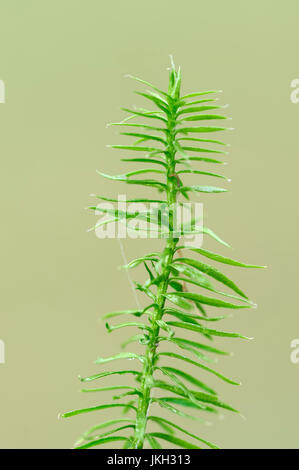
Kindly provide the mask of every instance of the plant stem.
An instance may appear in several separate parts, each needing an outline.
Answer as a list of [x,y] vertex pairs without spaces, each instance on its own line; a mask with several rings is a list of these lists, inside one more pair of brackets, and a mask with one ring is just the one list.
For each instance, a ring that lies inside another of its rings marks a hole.
[[176,151],[174,143],[175,139],[176,115],[176,108],[173,106],[171,114],[168,118],[167,129],[167,147],[166,158],[168,166],[167,171],[167,202],[169,214],[169,236],[161,258],[161,270],[160,281],[157,289],[155,314],[151,317],[152,327],[149,337],[149,342],[146,348],[145,356],[145,360],[143,368],[140,389],[141,393],[138,402],[134,440],[133,447],[137,449],[143,448],[146,431],[147,419],[148,412],[151,400],[151,389],[153,385],[153,376],[155,365],[157,359],[156,352],[158,345],[159,332],[160,328],[157,322],[162,319],[165,300],[165,295],[167,292],[170,273],[170,266],[173,260],[175,249],[179,239],[174,237],[172,233],[173,227],[173,207],[176,202],[177,194],[177,181],[175,175],[175,157]]

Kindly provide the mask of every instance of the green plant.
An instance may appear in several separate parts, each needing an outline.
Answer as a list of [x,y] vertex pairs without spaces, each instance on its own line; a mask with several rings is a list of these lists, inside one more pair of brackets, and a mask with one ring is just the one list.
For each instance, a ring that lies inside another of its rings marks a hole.
[[[124,390],[115,400],[125,398],[130,401],[123,403],[116,402],[68,412],[62,416],[68,417],[83,413],[116,407],[135,413],[134,420],[123,417],[105,422],[90,429],[77,444],[77,448],[87,448],[111,442],[124,441],[125,448],[143,448],[145,441],[153,448],[160,448],[160,440],[185,448],[199,448],[197,444],[213,448],[217,447],[167,419],[148,413],[152,404],[157,404],[170,413],[183,417],[192,417],[182,412],[180,407],[212,413],[220,408],[236,412],[231,406],[221,401],[215,391],[196,376],[192,376],[181,368],[181,364],[186,363],[208,372],[233,385],[239,385],[203,362],[211,360],[206,354],[224,355],[228,353],[209,345],[214,336],[249,339],[239,334],[222,331],[208,327],[209,323],[221,320],[225,316],[209,317],[206,312],[206,306],[229,309],[248,308],[253,306],[241,289],[218,269],[204,262],[205,258],[227,265],[251,268],[260,267],[245,264],[201,248],[181,246],[180,237],[186,234],[182,225],[179,232],[174,228],[175,204],[183,197],[189,199],[189,193],[218,193],[226,190],[212,186],[185,185],[180,178],[187,173],[225,178],[221,175],[191,168],[193,162],[221,164],[220,155],[227,153],[221,149],[225,144],[218,140],[200,137],[206,133],[226,131],[226,127],[204,126],[191,126],[198,121],[223,120],[227,118],[219,114],[206,114],[207,111],[218,110],[223,107],[215,104],[214,91],[190,93],[184,96],[180,95],[181,75],[171,63],[168,92],[164,92],[151,84],[139,79],[135,79],[149,87],[151,91],[137,93],[157,106],[155,111],[140,109],[133,110],[125,109],[131,116],[160,122],[158,127],[129,120],[113,124],[133,129],[121,134],[138,139],[133,145],[115,145],[111,147],[124,150],[145,152],[146,156],[139,158],[128,158],[124,161],[151,164],[151,168],[141,169],[126,174],[113,177],[101,174],[105,177],[157,189],[165,195],[165,199],[132,199],[127,202],[156,202],[161,210],[160,215],[155,221],[158,231],[163,225],[163,209],[167,208],[169,218],[165,246],[161,253],[151,253],[128,263],[127,269],[143,264],[149,277],[143,285],[136,283],[136,288],[145,293],[151,301],[144,309],[109,313],[103,318],[108,319],[121,315],[133,317],[134,321],[111,326],[106,324],[108,332],[129,326],[135,326],[142,332],[126,340],[125,346],[138,340],[144,347],[144,354],[140,355],[133,352],[122,352],[112,357],[97,359],[96,364],[102,364],[119,359],[135,359],[143,364],[141,371],[133,369],[100,372],[93,376],[81,379],[82,382],[89,382],[113,375],[133,375],[136,380],[136,386],[123,385],[89,389],[83,391]],[[151,213],[110,210],[102,210],[111,216],[110,221],[121,221],[128,225],[131,219],[137,218],[147,220]],[[193,220],[190,233],[205,232],[218,242],[228,246],[211,230],[204,227],[198,229],[197,221]],[[203,338],[198,342],[177,335],[178,331],[194,331]],[[147,173],[156,173],[165,180],[134,178]],[[214,287],[209,278],[223,285],[233,293],[227,293]],[[159,345],[163,343],[178,348],[178,352],[160,350]],[[156,423],[162,430],[153,432],[147,430],[147,422]],[[200,256],[203,261],[181,254],[185,249]],[[172,395],[157,397],[152,394],[154,388]],[[194,440],[196,444],[176,436],[177,431]],[[189,292],[187,286],[201,288],[197,293]],[[173,364],[164,365],[163,360],[172,358]],[[128,436],[118,433],[129,429],[132,435]],[[99,196],[99,200],[112,201],[118,200]],[[217,150],[204,146],[215,143]],[[104,428],[114,426],[112,430],[101,432]],[[148,321],[139,321],[146,316]],[[95,211],[99,207],[90,207]]]

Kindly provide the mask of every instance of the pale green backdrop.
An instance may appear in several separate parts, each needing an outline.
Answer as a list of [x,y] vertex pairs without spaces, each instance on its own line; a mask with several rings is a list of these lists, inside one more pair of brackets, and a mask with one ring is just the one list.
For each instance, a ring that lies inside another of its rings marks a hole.
[[[290,81],[299,77],[298,56],[298,1],[253,1],[150,0],[105,1],[95,0],[0,0],[0,77],[6,84],[6,104],[0,104],[1,206],[1,300],[0,335],[6,346],[6,363],[0,365],[0,448],[69,448],[83,430],[113,412],[72,418],[68,421],[57,420],[58,412],[93,404],[98,398],[79,394],[78,374],[89,375],[100,369],[91,362],[98,356],[116,352],[125,332],[107,335],[98,319],[101,313],[121,308],[135,308],[134,299],[124,272],[117,269],[122,262],[117,240],[101,241],[86,230],[96,219],[83,209],[91,202],[90,193],[112,194],[124,190],[101,179],[95,172],[97,168],[112,174],[124,171],[119,161],[120,154],[104,146],[119,140],[114,129],[106,129],[106,123],[123,117],[120,106],[140,102],[134,94],[135,84],[123,76],[129,72],[166,87],[170,52],[182,69],[184,91],[223,88],[222,103],[229,103],[235,132],[226,137],[233,144],[225,172],[232,177],[229,194],[208,196],[204,201],[210,226],[233,245],[233,257],[246,261],[269,265],[268,271],[227,270],[259,305],[258,310],[238,312],[222,326],[255,337],[254,342],[222,341],[217,343],[235,352],[234,356],[220,360],[218,369],[243,381],[239,388],[216,382],[222,397],[240,409],[245,419],[227,413],[224,420],[213,420],[214,425],[197,431],[224,448],[298,447],[299,421],[298,399],[299,385],[299,366],[290,362],[290,340],[299,337],[298,306],[298,138],[299,106],[290,102]],[[156,242],[138,240],[125,242],[128,259],[152,249]],[[207,241],[207,248],[218,250],[217,244]],[[196,424],[183,423],[195,432]]]

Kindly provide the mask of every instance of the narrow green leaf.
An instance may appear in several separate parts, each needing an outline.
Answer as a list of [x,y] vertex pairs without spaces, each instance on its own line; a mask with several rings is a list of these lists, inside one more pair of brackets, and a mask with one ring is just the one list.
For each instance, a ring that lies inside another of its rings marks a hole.
[[[113,223],[118,221],[119,219],[115,217],[113,218],[104,220],[98,223],[94,226],[88,229],[87,232],[93,231],[97,229],[98,227],[109,224],[109,223]],[[98,208],[94,208],[95,211]],[[102,212],[104,212],[103,210]]]
[[[177,359],[182,360],[196,366],[201,368],[211,373],[219,378],[224,381],[233,385],[240,385],[240,383],[234,381],[217,372],[217,371],[192,360],[184,356],[175,353],[169,352],[161,352],[157,357],[166,356]],[[193,328],[193,325],[189,325],[192,326]]]
[[167,123],[167,119],[164,118],[153,113],[147,112],[140,112],[136,110],[132,110],[127,108],[120,108],[124,111],[129,113],[134,116],[138,116],[146,118],[162,120],[160,121]]
[[178,375],[187,381],[195,385],[213,395],[216,395],[216,392],[201,381],[189,374],[179,369],[171,367],[167,367],[165,366],[162,368],[173,373],[174,374]]
[[179,164],[186,164],[186,162],[191,161],[198,161],[216,164],[225,164],[222,161],[214,159],[202,157],[186,157],[188,158],[183,158],[175,159],[175,162]]
[[[199,401],[205,404],[208,403],[220,408],[222,408],[233,412],[238,413],[238,411],[229,405],[220,401],[216,396],[210,395],[205,393],[191,390],[189,393],[192,394],[193,398],[197,400],[195,404]],[[186,398],[183,398],[164,397],[163,400],[168,402],[172,402],[177,404],[181,404],[182,406],[193,407],[194,403],[190,404],[189,400],[186,401]],[[185,392],[177,387],[174,387],[165,383],[164,383],[159,386],[175,394],[181,395],[185,394],[185,397],[188,395]],[[207,406],[205,411],[215,412],[215,409]]]
[[179,134],[198,133],[208,133],[222,131],[229,130],[228,128],[212,126],[204,126],[200,127],[184,127],[180,128],[176,131],[176,135]]
[[150,147],[133,145],[129,146],[123,145],[111,145],[107,147],[109,147],[115,149],[129,150],[136,151],[154,152],[159,151],[157,152],[162,152],[163,149],[161,149],[154,147]]
[[180,192],[185,191],[197,192],[210,193],[216,193],[227,192],[227,189],[211,186],[205,186],[194,185],[190,186],[184,186],[179,188]]
[[129,424],[115,428],[104,433],[97,435],[91,435],[89,434],[88,436],[84,435],[85,436],[84,438],[79,440],[74,446],[76,448],[81,448],[78,446],[81,446],[84,441],[85,440],[90,442],[88,443],[92,443],[97,442],[97,443],[93,445],[98,445],[99,438],[100,439],[102,439],[115,433],[125,429],[131,428],[135,429],[135,425],[130,424],[128,425]]
[[223,109],[224,107],[225,106],[213,105],[205,105],[201,106],[190,106],[182,108],[177,114],[179,116],[185,114],[208,111],[218,109]]
[[230,245],[219,237],[214,231],[206,227],[203,227],[202,232],[205,234],[209,235],[210,237],[214,239],[221,244],[227,247],[230,247]]
[[181,141],[190,141],[199,142],[214,143],[219,145],[228,146],[228,145],[221,141],[212,139],[207,139],[192,137],[181,137],[176,140]]
[[187,146],[183,146],[185,147],[181,147],[184,151],[193,152],[205,153],[222,154],[227,154],[227,152],[219,150],[210,149],[199,147]]
[[201,114],[197,115],[184,117],[178,122],[193,121],[212,120],[220,120],[229,119],[225,116],[224,116],[216,114],[210,114],[200,115]]
[[107,126],[119,126],[130,127],[139,128],[147,130],[151,130],[159,132],[163,132],[166,134],[168,133],[168,129],[166,128],[157,127],[144,124],[120,122],[121,123],[111,123]]
[[193,415],[190,415],[185,413],[173,406],[166,402],[161,399],[157,398],[152,398],[152,402],[154,403],[158,403],[161,407],[179,416],[202,422],[202,420]]
[[165,92],[161,90],[154,85],[149,82],[134,76],[133,76],[129,74],[125,76],[128,78],[130,78],[139,82],[147,86],[148,86],[156,91],[161,94],[169,98],[169,95]]
[[133,370],[123,370],[119,371],[110,371],[104,372],[87,377],[84,378],[80,377],[79,378],[81,382],[88,382],[102,378],[107,376],[114,375],[132,374],[138,376],[142,375],[141,374],[141,372]]
[[[156,370],[159,370],[173,382],[181,392],[178,394],[183,394],[183,396],[187,396],[194,404],[197,408],[202,410],[206,410],[206,406],[202,405],[203,404],[198,403],[198,401],[194,396],[188,389],[184,384],[176,375],[172,373],[172,371],[166,368],[162,367],[157,367]],[[170,390],[173,391],[174,389]]]
[[126,441],[130,440],[126,437],[122,436],[112,436],[104,438],[103,438],[93,441],[91,441],[81,446],[77,447],[77,449],[85,449],[99,445],[106,444],[110,442],[121,441]]
[[123,266],[123,268],[128,269],[137,267],[139,265],[145,261],[151,260],[156,262],[159,261],[160,257],[160,254],[158,253],[151,253],[142,257],[134,259],[129,263],[127,265]]
[[163,313],[168,314],[177,318],[181,320],[182,321],[191,322],[189,323],[197,324],[197,323],[196,319],[200,319],[199,318],[197,314],[191,314],[184,312],[179,311],[174,309],[165,309]]
[[79,390],[84,393],[102,392],[115,390],[128,389],[133,391],[137,391],[137,389],[133,387],[129,386],[109,386],[105,387],[95,388],[83,389]]
[[[133,162],[148,163],[157,164],[162,166],[165,168],[167,168],[167,164],[161,160],[162,161],[150,158],[124,158],[120,160],[126,162]],[[163,201],[158,201],[161,202]]]
[[[165,423],[162,419],[161,422],[156,421],[160,428],[167,432],[169,434],[174,434],[175,432],[173,428],[165,421]],[[150,416],[149,415],[148,420],[151,420],[152,417]],[[153,418],[155,418],[154,416]],[[153,420],[154,422],[154,419]]]
[[229,405],[221,401],[216,397],[208,394],[196,391],[192,391],[193,394],[195,398],[202,402],[211,404],[217,407],[219,407],[235,413],[239,413],[236,409]]
[[152,437],[159,438],[166,441],[176,445],[184,449],[200,449],[200,447],[181,439],[175,436],[163,433],[157,432],[156,432],[148,434]]
[[[133,203],[137,202],[138,203],[150,203],[165,204],[165,201],[156,199],[140,198],[136,198],[132,199],[126,199],[125,203],[126,202],[129,203],[133,202]],[[97,195],[91,195],[98,199],[106,201],[117,202],[119,202],[119,199],[114,198],[110,198]]]
[[[194,355],[199,359],[203,361],[213,363],[217,362],[216,359],[208,357],[200,351],[186,344],[182,344],[174,343],[182,349],[186,350]],[[176,339],[173,337],[169,338],[160,336],[160,341],[168,341],[173,342],[172,339]],[[212,337],[206,333],[201,333],[201,334],[211,340],[212,340]]]
[[128,314],[131,315],[138,317],[140,317],[143,313],[143,311],[135,310],[126,310],[122,311],[117,311],[108,313],[103,315],[102,317],[103,321],[105,319],[113,318],[119,316]]
[[87,431],[82,435],[82,439],[88,439],[90,435],[96,431],[97,431],[106,427],[108,427],[114,424],[118,424],[121,422],[127,422],[133,424],[135,423],[135,420],[124,418],[119,418],[117,419],[106,421],[97,425],[93,426]]
[[[120,407],[124,407],[129,405],[127,404],[121,404],[117,403],[119,404],[108,404],[100,405],[92,407],[74,410],[63,414],[60,416],[63,418],[71,417],[79,414],[91,412],[109,408]],[[136,407],[135,407],[131,405],[129,407],[134,410],[137,411]]]
[[213,289],[213,286],[207,277],[198,270],[195,268],[191,266],[173,262],[170,267],[171,267],[171,272],[178,278],[181,273],[185,276],[186,276],[192,280],[197,282],[200,287],[203,287],[209,289]]
[[190,399],[186,398],[178,397],[180,398],[174,397],[161,397],[161,400],[167,403],[172,403],[189,408],[198,409],[202,409],[200,410],[213,413],[217,413],[216,409],[209,406],[200,407],[192,401]]
[[222,90],[208,90],[210,91],[198,92],[193,92],[185,95],[181,97],[181,101],[185,100],[185,99],[193,97],[200,96],[208,94],[222,93]]
[[[175,294],[168,294],[171,295],[171,302],[183,309],[186,310],[192,310],[193,308],[192,304],[191,304],[183,299],[182,299]],[[167,297],[167,295],[164,296]]]
[[172,115],[168,107],[168,103],[166,102],[156,95],[152,95],[147,93],[138,92],[134,92],[137,94],[151,101],[168,116]]
[[96,440],[101,439],[105,437],[120,431],[126,429],[131,428],[135,429],[135,426],[131,424],[126,424],[128,425],[120,426],[118,427],[101,434],[94,436],[90,436],[89,440],[93,442]]
[[[186,344],[182,344],[174,343],[176,344],[182,349],[191,353],[197,357],[199,359],[208,362],[216,362],[216,360],[208,357],[200,351]],[[203,335],[209,339],[211,339],[213,338],[209,335],[202,333]],[[172,338],[169,340],[172,341]]]
[[183,170],[177,171],[177,174],[200,174],[208,176],[220,178],[228,180],[228,178],[223,175],[217,174],[215,173],[202,171],[198,170],[191,169],[189,170]]
[[216,154],[227,154],[227,152],[221,150],[217,150],[204,147],[184,146],[181,145],[179,141],[182,139],[177,139],[175,145],[175,147],[178,153],[187,160],[190,160],[189,152],[205,153]]
[[249,340],[250,338],[239,334],[237,333],[225,332],[212,329],[204,327],[200,325],[195,325],[190,323],[167,321],[168,325],[182,328],[194,331],[201,333],[205,333],[213,336],[217,336],[234,338],[245,339]]
[[212,252],[207,250],[197,248],[189,247],[186,246],[185,248],[197,253],[201,254],[203,256],[221,263],[240,267],[251,268],[264,268],[267,266],[252,265],[243,263],[223,256]]
[[154,187],[155,188],[166,191],[167,187],[167,185],[156,180],[135,180],[127,179],[126,182],[128,184],[138,185]]
[[[206,289],[210,291],[221,295],[225,297],[233,299],[238,301],[241,302],[249,304],[249,307],[255,307],[256,305],[250,301],[250,300],[233,294],[229,294],[225,292],[220,291],[212,286],[205,280],[197,279],[193,277],[185,278],[178,276],[175,277],[170,279],[175,279],[183,281],[183,282],[198,286]],[[220,317],[210,318],[212,317],[207,318],[205,317],[201,319],[203,319],[206,321],[215,321],[219,319],[220,319]],[[202,312],[202,309],[199,310]]]
[[162,170],[154,168],[144,168],[142,169],[141,169],[126,173],[126,175],[124,176],[129,177],[134,176],[142,174],[152,173],[165,175],[165,172]]
[[176,429],[205,444],[209,447],[214,449],[218,449],[218,447],[210,442],[200,438],[197,436],[191,433],[185,429],[169,421],[164,418],[153,416],[149,416],[148,419],[149,420],[156,422],[159,424],[165,423],[166,424],[175,428]]
[[205,99],[195,100],[190,102],[180,103],[180,107],[191,106],[196,104],[200,104],[208,102],[215,102],[219,100],[219,98],[209,98]]
[[235,283],[217,269],[209,265],[203,263],[199,261],[187,258],[176,258],[173,263],[177,263],[177,262],[189,265],[195,268],[213,278],[225,285],[234,291],[238,294],[243,297],[248,298],[238,287]]
[[145,434],[145,437],[149,443],[151,448],[154,449],[162,449],[162,447],[156,439],[152,436],[148,434]]
[[[183,297],[184,299],[191,300],[199,302],[203,304],[210,305],[216,307],[235,309],[248,308],[250,308],[250,305],[238,305],[234,304],[214,298],[204,296],[200,294],[193,293],[187,292],[178,292],[177,291],[176,296]],[[171,301],[171,295],[173,294],[167,294],[167,299]]]
[[122,181],[126,181],[127,180],[127,176],[125,174],[117,175],[109,175],[101,172],[97,170],[97,173],[101,176],[107,179],[114,180]]
[[171,341],[181,347],[185,346],[189,346],[207,351],[213,353],[221,355],[231,355],[228,352],[215,348],[211,346],[200,343],[182,338],[181,338],[176,337],[171,339]]
[[140,361],[142,363],[144,363],[144,357],[134,353],[128,352],[122,352],[107,358],[102,358],[100,357],[95,360],[95,363],[98,364],[102,364],[113,361],[113,360],[130,359],[128,360],[136,359]]
[[149,275],[149,282],[153,282],[155,278],[154,277],[153,273],[152,272],[145,261],[144,260],[143,264],[145,268]]
[[143,138],[147,140],[151,140],[161,142],[161,143],[166,144],[166,142],[163,138],[150,134],[141,133],[133,132],[121,132],[120,135],[121,135]]
[[150,328],[144,324],[143,323],[133,322],[129,322],[121,324],[120,324],[113,326],[112,326],[107,323],[105,324],[106,328],[109,333],[115,330],[126,327],[132,327],[134,326],[143,330],[150,330]]

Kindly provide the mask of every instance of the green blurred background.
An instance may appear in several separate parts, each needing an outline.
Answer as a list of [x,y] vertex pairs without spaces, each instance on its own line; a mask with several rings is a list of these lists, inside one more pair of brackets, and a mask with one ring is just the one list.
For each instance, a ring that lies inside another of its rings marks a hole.
[[[117,240],[100,240],[86,230],[97,219],[83,209],[92,202],[89,193],[112,195],[125,189],[100,178],[95,172],[97,168],[109,173],[121,173],[125,166],[119,162],[120,154],[105,147],[108,143],[121,142],[114,128],[106,129],[106,123],[123,118],[120,106],[141,103],[132,90],[140,87],[123,76],[129,72],[165,87],[170,53],[182,68],[184,92],[223,88],[222,104],[229,103],[235,131],[225,137],[232,145],[225,173],[233,179],[228,194],[205,197],[205,212],[210,226],[234,247],[231,256],[245,261],[269,265],[266,271],[227,270],[259,305],[258,309],[238,312],[223,324],[223,329],[239,331],[255,338],[252,342],[225,340],[216,343],[235,352],[233,357],[221,359],[217,367],[223,373],[241,380],[243,387],[235,387],[210,379],[209,383],[216,384],[222,398],[240,409],[245,419],[225,413],[225,419],[213,419],[212,427],[202,427],[178,417],[179,422],[225,448],[298,447],[298,411],[299,367],[290,362],[290,341],[299,336],[297,299],[298,181],[298,134],[299,106],[290,102],[290,82],[299,76],[297,51],[299,6],[297,0],[284,2],[262,1],[165,1],[33,0],[0,1],[0,78],[6,83],[6,104],[0,104],[1,201],[2,205],[1,254],[1,304],[0,337],[6,344],[6,363],[0,365],[0,448],[68,448],[87,427],[113,415],[112,411],[77,417],[64,421],[57,418],[59,412],[90,405],[108,397],[79,394],[80,385],[77,376],[93,374],[101,369],[92,362],[97,356],[114,354],[128,330],[107,335],[99,318],[103,312],[135,307],[134,298],[124,271],[117,269],[122,262]],[[157,241],[127,239],[125,246],[128,259],[157,247]],[[229,251],[207,239],[205,247],[229,255]]]

